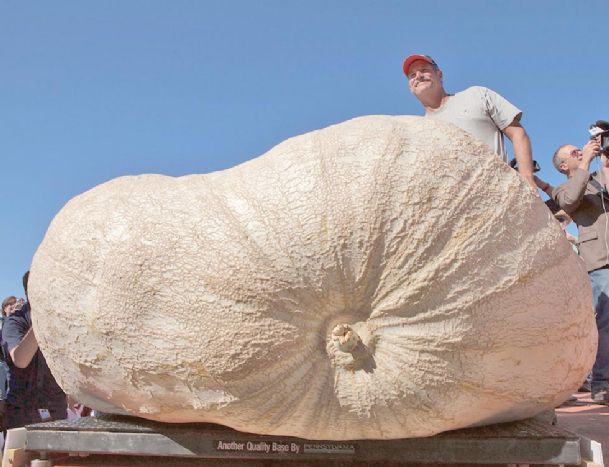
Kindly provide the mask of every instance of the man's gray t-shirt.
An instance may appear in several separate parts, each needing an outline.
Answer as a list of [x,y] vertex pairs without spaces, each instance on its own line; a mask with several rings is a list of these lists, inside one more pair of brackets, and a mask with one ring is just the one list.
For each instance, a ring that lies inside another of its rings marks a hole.
[[489,146],[494,152],[498,154],[507,162],[508,158],[502,131],[515,120],[520,120],[522,112],[499,94],[485,87],[474,86],[449,97],[440,108],[432,112],[426,112],[425,117],[453,123]]

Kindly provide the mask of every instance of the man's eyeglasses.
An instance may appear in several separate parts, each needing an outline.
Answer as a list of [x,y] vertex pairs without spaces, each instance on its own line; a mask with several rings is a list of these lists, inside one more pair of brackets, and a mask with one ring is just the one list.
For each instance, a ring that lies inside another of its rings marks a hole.
[[568,153],[569,157],[578,157],[582,154],[582,150],[577,148],[575,149],[574,149]]

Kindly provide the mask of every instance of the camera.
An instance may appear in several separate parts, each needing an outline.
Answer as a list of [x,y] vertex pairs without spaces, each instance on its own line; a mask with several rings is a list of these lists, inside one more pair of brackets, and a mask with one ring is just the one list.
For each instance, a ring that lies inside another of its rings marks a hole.
[[602,120],[597,120],[596,122],[589,126],[589,132],[592,139],[600,135],[600,152],[609,155],[609,122]]
[[[539,171],[542,169],[541,168],[537,161],[533,160],[533,171],[534,173]],[[516,159],[512,159],[509,164],[511,168],[515,169],[513,170],[518,170],[518,165]]]

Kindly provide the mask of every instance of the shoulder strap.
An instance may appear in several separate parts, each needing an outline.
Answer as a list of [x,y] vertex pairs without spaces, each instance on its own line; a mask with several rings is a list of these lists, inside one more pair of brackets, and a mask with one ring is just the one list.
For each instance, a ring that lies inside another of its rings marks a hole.
[[589,183],[596,189],[600,192],[604,192],[604,190],[600,183],[595,179],[592,177],[590,177]]
[[604,188],[597,180],[592,177],[591,176],[589,182],[595,189],[599,190],[598,191],[597,195],[603,198],[607,201],[609,201],[609,194]]

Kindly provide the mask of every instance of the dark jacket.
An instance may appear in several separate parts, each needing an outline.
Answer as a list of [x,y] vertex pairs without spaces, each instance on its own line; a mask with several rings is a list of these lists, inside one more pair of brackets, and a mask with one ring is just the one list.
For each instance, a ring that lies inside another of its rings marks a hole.
[[65,413],[66,396],[58,385],[49,368],[41,351],[37,350],[29,365],[25,368],[19,368],[14,365],[10,356],[10,351],[18,345],[32,325],[29,301],[24,306],[5,320],[2,330],[2,346],[5,353],[10,370],[10,379],[6,401],[16,407],[37,409],[44,408],[51,409],[60,408]]

